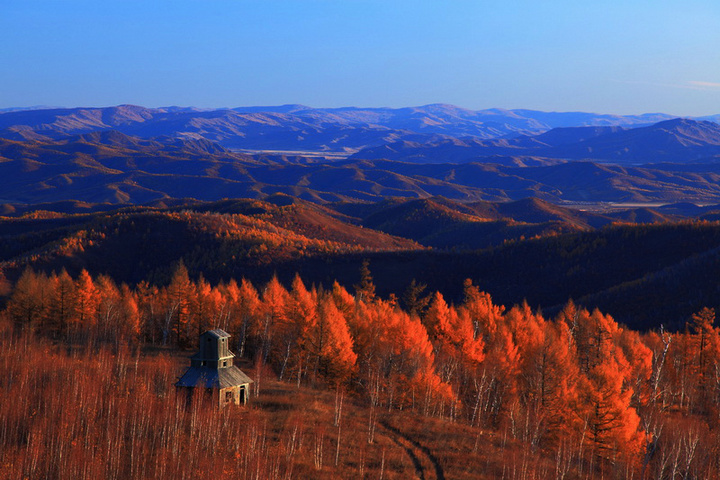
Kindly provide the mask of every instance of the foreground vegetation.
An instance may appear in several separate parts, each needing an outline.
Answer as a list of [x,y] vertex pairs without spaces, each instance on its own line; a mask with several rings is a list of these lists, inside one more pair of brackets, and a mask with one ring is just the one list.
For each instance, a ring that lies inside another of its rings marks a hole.
[[2,384],[4,399],[17,398],[23,401],[4,401],[0,407],[0,477],[9,479],[30,478],[118,479],[127,478],[215,478],[220,475],[246,479],[355,477],[364,473],[373,478],[405,478],[414,471],[412,464],[388,436],[378,435],[375,442],[368,444],[363,437],[366,424],[362,410],[345,401],[343,409],[333,409],[333,394],[295,388],[272,381],[262,382],[262,389],[249,408],[216,410],[197,400],[189,406],[176,400],[173,384],[185,364],[176,357],[163,353],[104,347],[99,349],[84,347],[66,349],[31,335],[14,336],[5,328],[1,363],[5,373]]
[[[569,304],[552,320],[524,305],[505,309],[467,280],[462,304],[449,305],[440,293],[425,295],[423,286],[415,284],[400,298],[379,299],[366,264],[353,295],[337,283],[330,290],[307,288],[298,276],[288,289],[274,278],[258,291],[248,280],[211,285],[201,279],[192,281],[181,264],[168,287],[117,285],[108,277],[49,275],[26,270],[13,289],[5,310],[2,337],[2,397],[19,401],[4,402],[0,408],[0,460],[13,474],[9,478],[71,476],[75,478],[186,478],[199,472],[228,472],[246,478],[300,478],[304,476],[403,477],[426,470],[440,477],[579,478],[710,478],[719,476],[720,330],[715,327],[715,310],[705,309],[693,316],[684,332],[671,334],[662,331],[640,334],[617,324],[610,316]],[[172,385],[187,363],[186,353],[202,330],[221,327],[233,334],[235,353],[253,360],[247,369],[256,382],[251,409],[214,411],[195,404],[188,409],[175,401]]]
[[318,478],[499,478],[504,470],[520,470],[529,461],[543,472],[554,472],[554,460],[526,454],[520,442],[456,422],[424,417],[410,412],[379,410],[372,412],[362,401],[335,390],[310,389],[274,380],[271,372],[249,371],[260,379],[261,389],[247,408],[229,408],[219,411],[196,402],[187,407],[184,402],[178,403],[172,385],[186,364],[185,359],[164,351],[77,347],[68,349],[31,335],[15,336],[3,325],[3,348],[0,361],[7,375],[1,385],[4,397],[23,397],[23,402],[3,402],[0,406],[0,478],[73,478],[77,479],[168,478],[215,478],[219,475],[251,479]]

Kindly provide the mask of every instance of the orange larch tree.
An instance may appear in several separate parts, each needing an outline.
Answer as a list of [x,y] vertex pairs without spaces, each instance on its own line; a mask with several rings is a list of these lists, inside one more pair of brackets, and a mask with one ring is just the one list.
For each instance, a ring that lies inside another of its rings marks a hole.
[[356,304],[355,298],[343,287],[335,280],[332,287],[332,295],[337,308],[349,319],[353,317]]
[[154,343],[159,343],[159,339],[162,338],[163,323],[163,318],[161,304],[161,299],[159,290],[155,285],[151,286],[148,282],[144,281],[138,284],[134,291],[140,319],[141,327],[141,332],[145,340]]
[[268,359],[276,346],[274,342],[276,333],[281,326],[287,322],[287,312],[289,300],[289,295],[287,291],[280,283],[276,276],[273,276],[271,280],[266,284],[262,294],[261,312],[259,317],[259,321],[256,325],[253,334],[259,341],[261,352],[261,358],[263,363],[267,363]]
[[334,382],[341,382],[349,378],[355,367],[357,356],[353,349],[353,341],[345,318],[335,304],[331,295],[324,294],[318,299],[317,316],[317,321],[310,325],[305,339],[311,359],[314,363],[314,373],[320,373],[326,380]]
[[82,329],[87,331],[95,326],[97,317],[97,311],[100,300],[96,286],[92,278],[87,270],[83,269],[75,281],[75,314],[70,320],[70,325],[71,331],[76,332]]
[[357,298],[362,301],[367,302],[365,303],[372,302],[375,298],[375,288],[369,267],[369,260],[365,259],[361,265],[360,274],[361,277],[359,283],[354,286]]
[[68,328],[70,320],[74,314],[75,308],[75,285],[72,279],[64,268],[59,274],[52,273],[48,280],[49,285],[48,300],[48,309],[49,325],[57,337],[64,336],[68,333]]
[[644,446],[645,439],[640,427],[640,418],[631,404],[635,393],[634,386],[628,379],[633,379],[633,368],[622,349],[616,342],[621,338],[619,325],[608,315],[604,315],[597,310],[589,314],[583,309],[579,315],[575,338],[580,359],[579,366],[582,374],[579,383],[580,397],[575,409],[577,415],[586,421],[589,435],[586,437],[593,452],[603,461],[607,461],[619,455],[637,459]]
[[471,380],[478,371],[485,357],[484,350],[484,342],[482,336],[476,336],[476,330],[467,309],[461,309],[459,313],[454,307],[447,304],[440,293],[436,292],[425,315],[424,322],[434,346],[436,369],[443,382],[447,383],[453,386],[457,395],[464,396],[469,385],[473,383]]
[[279,375],[281,380],[289,370],[295,373],[299,383],[303,375],[303,369],[307,367],[308,350],[303,340],[309,335],[309,331],[315,326],[318,320],[317,303],[317,292],[307,290],[299,275],[296,275],[292,284],[287,307],[287,314],[283,321],[278,327],[277,340],[281,362]]
[[191,344],[188,328],[190,302],[194,295],[194,286],[189,277],[188,271],[183,262],[181,260],[176,268],[169,286],[166,288],[166,296],[165,315],[166,319],[163,337],[167,341],[169,337],[174,336],[177,345],[184,348]]
[[122,284],[120,288],[119,320],[118,333],[118,337],[120,341],[132,343],[136,343],[140,337],[142,332],[141,317],[139,306],[134,294],[126,284]]
[[258,292],[254,287],[247,279],[243,278],[238,289],[237,296],[237,300],[233,303],[231,308],[233,313],[232,319],[229,323],[230,327],[230,333],[234,335],[237,340],[237,354],[242,357],[246,355],[246,347],[249,336],[259,329],[258,327],[262,313],[261,302]]
[[45,290],[46,286],[46,277],[42,274],[37,274],[28,267],[25,269],[15,285],[7,306],[7,312],[16,325],[33,330],[40,326],[43,321],[46,314],[47,303]]
[[545,323],[543,344],[534,353],[534,361],[529,364],[530,368],[528,372],[530,378],[528,384],[530,388],[528,398],[534,400],[540,409],[543,423],[541,430],[545,432],[545,437],[554,445],[558,445],[561,441],[583,430],[584,425],[577,416],[573,414],[572,407],[576,405],[579,397],[578,382],[580,371],[576,361],[576,354],[570,332],[564,322],[557,321]]
[[690,367],[694,385],[695,394],[694,409],[699,413],[704,413],[718,409],[714,404],[718,396],[718,378],[720,372],[720,330],[714,326],[715,322],[715,310],[707,307],[692,316],[687,329],[692,335],[690,342],[694,358]]
[[498,306],[493,304],[491,296],[485,292],[481,292],[477,286],[473,285],[471,279],[466,279],[464,283],[464,298],[462,306],[460,308],[466,310],[474,328],[474,333],[475,337],[481,336],[485,339],[486,343],[492,342],[493,338],[497,329],[498,322],[502,318],[503,306]]
[[588,439],[593,452],[603,460],[610,461],[619,456],[624,456],[628,459],[638,459],[645,443],[644,435],[640,428],[640,419],[631,403],[633,392],[632,388],[624,388],[624,376],[621,370],[627,366],[622,364],[611,353],[601,361],[593,366],[587,375],[581,377],[580,388],[580,400],[576,414],[587,421]]
[[411,315],[420,316],[418,317],[424,316],[426,308],[429,304],[431,299],[431,295],[423,295],[427,287],[425,284],[419,283],[413,278],[410,284],[405,291],[402,297],[403,305],[406,311]]
[[101,275],[97,278],[96,285],[96,290],[99,300],[96,312],[97,318],[96,327],[97,325],[96,336],[104,340],[110,340],[116,337],[119,329],[122,300],[120,291],[113,280],[109,277],[105,275]]

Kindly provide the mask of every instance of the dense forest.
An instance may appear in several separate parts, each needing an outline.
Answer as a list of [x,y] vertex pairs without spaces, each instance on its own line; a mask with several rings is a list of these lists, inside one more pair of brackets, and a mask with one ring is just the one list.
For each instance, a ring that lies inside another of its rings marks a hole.
[[[261,200],[181,201],[120,208],[72,203],[5,211],[0,220],[0,362],[6,374],[0,384],[3,397],[24,400],[0,405],[0,463],[7,478],[210,478],[222,474],[245,478],[578,478],[711,478],[719,476],[720,330],[716,326],[719,229],[715,209],[678,205],[660,210],[590,213],[531,200],[502,204],[476,202],[461,204],[443,198],[315,205],[283,194]],[[219,410],[178,400],[173,385],[186,367],[200,333],[213,327],[229,331],[238,363],[255,382],[248,407]]]
[[[5,374],[0,385],[4,398],[22,398],[23,402],[3,402],[0,413],[0,460],[11,479],[71,475],[75,478],[186,478],[220,473],[248,478],[348,477],[399,478],[433,472],[437,478],[708,478],[720,476],[720,439],[716,427],[720,410],[720,334],[712,307],[698,310],[681,331],[670,333],[662,329],[639,333],[625,327],[606,314],[568,302],[554,317],[548,317],[524,303],[505,308],[467,279],[461,286],[462,298],[457,304],[416,281],[399,294],[379,297],[367,262],[363,262],[357,284],[347,288],[337,282],[327,288],[306,284],[299,275],[287,285],[274,278],[258,285],[244,279],[210,283],[201,277],[191,278],[184,264],[178,264],[168,284],[118,284],[106,275],[47,273],[26,269],[11,289],[3,314],[2,363]],[[175,404],[172,386],[200,332],[215,327],[226,329],[255,382],[255,398],[248,410],[215,412]],[[448,436],[421,433],[425,430],[454,432],[456,445],[451,448]]]
[[[503,238],[507,230],[496,222],[438,208],[440,201],[424,201],[410,209],[398,208],[397,202],[380,205],[315,205],[280,194],[265,201],[237,200],[158,207],[129,207],[115,211],[71,214],[39,210],[16,217],[0,217],[0,279],[17,280],[28,265],[47,274],[64,270],[75,277],[84,269],[94,276],[107,275],[118,283],[167,285],[181,259],[194,279],[202,276],[215,285],[244,277],[258,285],[267,283],[274,275],[287,286],[298,272],[306,283],[329,289],[336,280],[343,285],[355,285],[363,259],[369,259],[379,294],[385,298],[403,293],[413,280],[427,285],[430,291],[440,291],[450,302],[459,303],[463,299],[462,283],[467,277],[503,305],[526,302],[555,316],[570,298],[590,309],[598,308],[634,329],[647,330],[664,326],[671,331],[682,329],[689,316],[705,307],[720,308],[715,280],[720,274],[720,226],[716,220],[699,219],[642,224],[617,222],[593,228],[587,225],[588,217],[562,209],[558,212],[535,212],[541,223],[517,220],[506,221],[513,229],[533,235]],[[495,232],[496,240],[479,249],[466,248],[484,229]],[[455,238],[454,244],[445,248],[422,244],[431,235]],[[425,238],[411,238],[422,224],[428,233]],[[477,214],[491,205],[464,206]],[[540,231],[543,223],[559,223],[560,227]],[[504,213],[491,213],[497,216],[511,213],[512,204],[504,206]]]

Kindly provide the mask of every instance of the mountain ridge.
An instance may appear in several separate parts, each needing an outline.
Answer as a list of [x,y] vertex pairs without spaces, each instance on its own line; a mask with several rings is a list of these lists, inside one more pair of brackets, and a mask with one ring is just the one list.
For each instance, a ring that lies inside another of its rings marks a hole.
[[424,163],[383,160],[350,159],[321,162],[304,161],[302,157],[265,154],[253,155],[234,152],[208,140],[170,137],[139,138],[112,131],[102,131],[50,140],[19,141],[0,138],[0,204],[32,204],[74,201],[93,203],[137,204],[187,198],[209,201],[225,198],[263,198],[276,193],[283,193],[319,203],[346,201],[374,202],[385,197],[425,198],[439,196],[462,201],[510,201],[533,196],[554,203],[580,202],[661,203],[688,202],[698,204],[720,204],[720,163],[625,166],[585,161],[565,161],[540,157],[486,157],[463,163]]
[[669,162],[682,163],[701,161],[716,161],[720,154],[720,125],[709,121],[677,118],[662,121],[651,125],[634,128],[610,127],[560,127],[535,135],[523,135],[508,139],[479,140],[475,138],[443,139],[434,142],[416,143],[396,141],[377,147],[368,147],[354,154],[349,158],[386,159],[423,163],[456,162],[467,162],[498,155],[532,156],[570,160],[588,160],[629,165],[647,163]]
[[52,139],[99,130],[118,130],[126,134],[147,138],[165,135],[180,137],[204,138],[219,143],[227,148],[247,149],[344,151],[379,145],[402,138],[412,138],[423,141],[436,135],[455,137],[467,136],[487,139],[543,132],[557,127],[580,126],[634,126],[647,125],[675,117],[665,114],[649,114],[624,116],[575,112],[566,113],[495,109],[471,110],[444,104],[432,104],[416,107],[392,108],[367,108],[355,107],[317,108],[301,105],[268,106],[203,109],[191,107],[171,107],[151,108],[127,104],[115,106],[16,110],[0,111],[0,136],[15,139]]

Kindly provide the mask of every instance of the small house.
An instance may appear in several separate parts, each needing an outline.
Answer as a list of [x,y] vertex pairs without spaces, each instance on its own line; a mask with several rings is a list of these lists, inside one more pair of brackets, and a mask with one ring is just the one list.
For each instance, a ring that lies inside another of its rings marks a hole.
[[175,385],[180,390],[185,390],[190,396],[195,388],[203,388],[216,404],[221,407],[228,404],[238,405],[247,403],[250,384],[254,382],[234,364],[234,355],[229,349],[229,341],[230,335],[221,329],[213,329],[200,335],[199,352],[191,357],[191,366],[184,374]]

